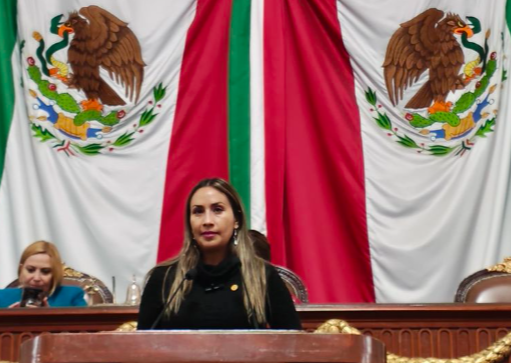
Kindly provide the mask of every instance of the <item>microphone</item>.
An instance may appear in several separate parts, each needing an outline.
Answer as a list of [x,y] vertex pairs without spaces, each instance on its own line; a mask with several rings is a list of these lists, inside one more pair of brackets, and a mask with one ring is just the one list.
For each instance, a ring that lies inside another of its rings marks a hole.
[[177,293],[177,292],[181,290],[183,286],[185,281],[193,281],[196,277],[198,273],[197,268],[193,268],[186,272],[184,277],[172,295],[167,301],[164,306],[162,310],[151,326],[149,330],[154,330],[162,318],[165,311],[173,300]]

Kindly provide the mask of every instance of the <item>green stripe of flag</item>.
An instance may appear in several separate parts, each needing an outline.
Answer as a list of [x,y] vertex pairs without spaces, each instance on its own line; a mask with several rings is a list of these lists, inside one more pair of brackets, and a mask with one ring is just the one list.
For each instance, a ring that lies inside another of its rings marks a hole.
[[2,0],[0,3],[0,91],[0,184],[1,182],[4,168],[7,143],[8,136],[11,123],[14,105],[14,89],[12,79],[12,74],[11,59],[16,39],[16,0]]
[[228,139],[229,145],[229,173],[230,181],[242,198],[246,211],[248,224],[250,220],[250,97],[250,66],[249,62],[250,50],[250,20],[251,0],[233,0],[230,30],[229,49],[228,103],[229,135]]
[[508,27],[508,29],[510,29],[511,31],[511,1],[509,0],[508,0],[506,4],[506,19]]

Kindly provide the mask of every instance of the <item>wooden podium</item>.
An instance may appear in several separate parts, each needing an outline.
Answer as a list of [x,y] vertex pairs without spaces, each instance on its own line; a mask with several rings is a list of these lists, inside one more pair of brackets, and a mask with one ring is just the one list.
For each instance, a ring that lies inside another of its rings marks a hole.
[[291,331],[147,331],[130,333],[120,332],[44,334],[23,343],[21,347],[20,363],[130,363],[219,362],[278,362],[371,363],[385,363],[385,348],[383,343],[368,336],[333,334],[316,334]]

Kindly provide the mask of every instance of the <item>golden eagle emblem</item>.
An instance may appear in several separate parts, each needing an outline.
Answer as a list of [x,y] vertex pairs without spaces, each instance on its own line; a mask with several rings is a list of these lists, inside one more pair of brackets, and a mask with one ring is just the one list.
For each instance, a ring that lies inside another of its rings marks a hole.
[[83,91],[88,99],[82,103],[83,109],[94,109],[101,110],[102,106],[98,101],[105,105],[118,106],[127,104],[123,98],[114,91],[102,77],[100,73],[100,68],[104,69],[109,73],[110,77],[123,86],[125,91],[125,97],[131,101],[137,102],[144,77],[144,68],[145,64],[142,58],[141,48],[137,38],[126,22],[122,21],[108,11],[97,6],[88,6],[80,9],[79,13],[73,11],[63,26],[67,31],[75,33],[68,49],[68,61],[71,67],[72,73],[69,86]]
[[385,84],[391,101],[394,106],[403,98],[404,91],[418,80],[424,72],[429,71],[428,80],[408,101],[404,108],[415,109],[427,108],[430,114],[440,111],[450,112],[452,104],[445,101],[449,93],[465,87],[464,79],[459,71],[464,64],[464,53],[455,35],[464,35],[468,38],[473,35],[473,31],[458,15],[450,13],[446,15],[440,10],[431,8],[412,19],[400,25],[399,29],[393,34],[388,44],[383,65]]
[[[26,58],[27,66],[26,70],[29,80],[26,89],[32,106],[29,115],[33,136],[43,142],[51,143],[53,149],[69,156],[84,155],[96,155],[110,153],[127,147],[137,140],[142,134],[146,135],[150,125],[156,120],[166,95],[167,86],[160,82],[152,87],[152,92],[148,92],[146,106],[139,111],[123,105],[138,100],[144,79],[144,64],[138,39],[126,23],[102,8],[95,6],[89,6],[72,13],[65,22],[61,22],[64,14],[58,14],[51,19],[48,34],[33,30],[32,37],[36,43],[22,51]],[[63,49],[67,54],[67,62],[61,59],[59,53]],[[62,38],[54,42],[56,37]]]

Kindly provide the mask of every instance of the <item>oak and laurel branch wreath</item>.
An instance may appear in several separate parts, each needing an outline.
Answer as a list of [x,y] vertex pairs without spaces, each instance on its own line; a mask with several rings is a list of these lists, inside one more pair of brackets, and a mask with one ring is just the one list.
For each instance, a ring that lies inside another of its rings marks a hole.
[[376,121],[377,125],[383,129],[388,131],[388,137],[393,135],[397,137],[397,142],[405,147],[410,148],[418,149],[429,152],[433,155],[440,156],[446,155],[453,151],[453,148],[440,145],[435,145],[426,147],[424,144],[418,144],[411,138],[405,134],[401,135],[398,132],[398,128],[393,127],[392,122],[388,115],[379,111],[382,105],[377,105],[378,102],[376,92],[369,87],[365,94],[367,102],[373,106],[372,110],[376,112],[377,116],[372,118]]
[[[133,136],[138,132],[143,133],[143,128],[151,124],[158,114],[156,112],[156,107],[160,106],[159,103],[165,96],[167,87],[163,87],[162,82],[153,88],[153,100],[149,102],[152,106],[150,106],[143,111],[138,121],[134,126],[133,131],[128,131],[119,136],[116,140],[112,142],[92,143],[84,146],[71,142],[70,143],[72,149],[85,155],[96,155],[101,154],[102,150],[106,148],[112,149],[125,147],[129,145],[135,140]],[[63,147],[66,141],[60,139],[47,129],[42,126],[32,123],[31,126],[34,136],[42,142],[46,142],[52,140],[57,143],[52,147],[56,148]],[[80,116],[80,113],[75,119]],[[59,96],[65,95],[64,93]]]
[[[392,121],[386,113],[380,111],[381,105],[378,104],[377,96],[375,91],[369,87],[365,93],[366,101],[374,107],[369,110],[376,113],[376,117],[373,118],[378,126],[387,131],[387,136],[394,136],[398,139],[396,142],[407,148],[416,149],[420,153],[424,151],[436,156],[444,156],[453,152],[457,155],[461,154],[466,150],[470,150],[475,137],[486,137],[486,134],[494,131],[493,127],[495,124],[495,117],[488,120],[478,128],[475,134],[469,140],[463,140],[460,144],[451,147],[442,145],[427,145],[423,143],[418,144],[416,141],[405,134],[400,134],[398,128],[393,126]],[[465,93],[471,96],[471,105],[476,101],[476,97],[472,98],[473,93]],[[419,117],[421,116],[415,113],[412,117]]]

